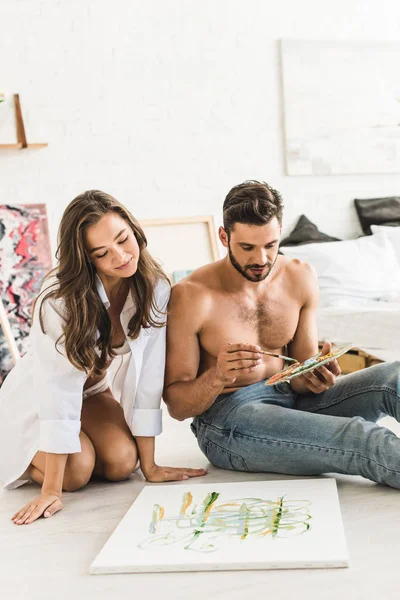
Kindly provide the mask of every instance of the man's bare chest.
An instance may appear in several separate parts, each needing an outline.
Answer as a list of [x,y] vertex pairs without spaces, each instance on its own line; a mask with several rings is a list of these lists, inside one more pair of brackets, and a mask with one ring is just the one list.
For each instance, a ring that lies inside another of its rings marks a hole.
[[200,335],[201,344],[206,351],[215,351],[216,347],[228,343],[242,342],[255,343],[270,349],[281,348],[290,342],[296,331],[299,318],[300,306],[294,298],[286,297],[276,297],[262,298],[256,300],[245,298],[220,298],[214,303],[207,319],[204,323]]

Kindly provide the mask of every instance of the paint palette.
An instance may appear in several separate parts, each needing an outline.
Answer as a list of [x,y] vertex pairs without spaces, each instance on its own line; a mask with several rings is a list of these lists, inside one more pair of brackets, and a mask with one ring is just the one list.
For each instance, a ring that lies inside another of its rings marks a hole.
[[320,353],[302,362],[295,363],[277,373],[268,379],[265,383],[266,386],[275,385],[279,383],[287,382],[294,378],[305,374],[312,370],[332,361],[349,351],[353,346],[353,344],[348,343],[332,347],[331,351],[323,355]]

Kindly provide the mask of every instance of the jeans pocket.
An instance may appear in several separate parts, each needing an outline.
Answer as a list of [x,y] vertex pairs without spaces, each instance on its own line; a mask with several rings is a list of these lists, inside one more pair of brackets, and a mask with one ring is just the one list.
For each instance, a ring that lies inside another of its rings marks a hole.
[[215,466],[222,469],[241,471],[249,471],[249,470],[243,457],[224,448],[218,444],[207,439],[204,439],[204,453],[209,461]]

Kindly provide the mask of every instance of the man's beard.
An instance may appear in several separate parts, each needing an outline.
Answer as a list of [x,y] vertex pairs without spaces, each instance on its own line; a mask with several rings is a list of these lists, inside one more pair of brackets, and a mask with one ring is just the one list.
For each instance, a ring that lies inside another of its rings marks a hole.
[[[270,273],[277,259],[277,256],[273,262],[268,262],[264,265],[259,265],[253,264],[242,267],[235,258],[231,250],[230,244],[228,244],[228,251],[230,260],[234,268],[244,277],[248,280],[252,282],[258,282],[262,281],[266,279]],[[265,272],[258,274],[251,273],[250,268],[266,268]]]

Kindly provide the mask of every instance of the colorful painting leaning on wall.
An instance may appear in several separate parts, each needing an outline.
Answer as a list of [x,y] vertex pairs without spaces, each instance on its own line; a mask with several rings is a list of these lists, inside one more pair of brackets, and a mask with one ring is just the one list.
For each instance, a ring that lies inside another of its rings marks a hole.
[[[18,346],[21,355],[25,354],[28,349],[28,336],[30,328],[32,303],[39,292],[42,279],[52,266],[46,208],[45,204],[15,205],[4,205],[0,206],[0,295],[9,319],[13,334]],[[13,365],[12,359],[3,333],[0,328],[0,386]]]

